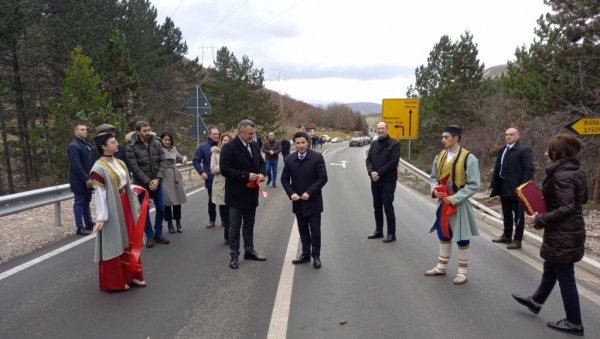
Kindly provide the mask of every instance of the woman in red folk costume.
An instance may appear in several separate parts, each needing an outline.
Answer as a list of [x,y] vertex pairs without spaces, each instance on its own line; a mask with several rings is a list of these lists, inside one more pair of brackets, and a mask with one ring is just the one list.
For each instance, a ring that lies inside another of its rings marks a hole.
[[99,275],[100,289],[104,291],[111,291],[128,290],[130,285],[146,287],[140,257],[146,211],[148,207],[148,199],[144,200],[136,225],[134,221],[135,208],[133,190],[139,193],[143,188],[136,186],[132,187],[127,168],[123,162],[112,155],[118,151],[118,142],[110,132],[95,137],[96,147],[101,156],[95,163],[91,171],[91,177],[95,191],[96,213],[96,222],[92,231],[96,234],[95,252],[94,261],[99,263]]

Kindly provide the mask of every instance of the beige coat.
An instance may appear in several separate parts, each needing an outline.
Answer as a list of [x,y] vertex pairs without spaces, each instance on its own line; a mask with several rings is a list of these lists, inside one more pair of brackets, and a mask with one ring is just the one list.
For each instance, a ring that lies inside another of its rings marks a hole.
[[171,206],[180,205],[188,201],[184,190],[182,177],[180,172],[175,167],[176,163],[181,161],[182,157],[174,145],[170,150],[162,146],[162,150],[165,155],[166,161],[166,167],[162,184],[165,206]]
[[225,198],[224,200],[225,192],[225,177],[221,174],[219,165],[220,157],[220,150],[216,145],[211,148],[212,155],[211,156],[211,166],[210,170],[214,176],[212,186],[212,202],[218,205],[225,205]]

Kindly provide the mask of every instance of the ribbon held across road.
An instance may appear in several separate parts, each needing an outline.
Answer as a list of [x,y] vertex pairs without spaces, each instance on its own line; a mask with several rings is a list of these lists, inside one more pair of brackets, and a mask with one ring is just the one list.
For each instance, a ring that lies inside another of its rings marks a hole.
[[138,186],[133,186],[132,189],[136,194],[144,193],[144,198],[141,204],[140,212],[138,216],[137,221],[134,228],[131,252],[130,259],[130,270],[134,272],[142,271],[142,268],[139,264],[140,259],[143,240],[146,218],[149,206],[149,192],[145,188]]

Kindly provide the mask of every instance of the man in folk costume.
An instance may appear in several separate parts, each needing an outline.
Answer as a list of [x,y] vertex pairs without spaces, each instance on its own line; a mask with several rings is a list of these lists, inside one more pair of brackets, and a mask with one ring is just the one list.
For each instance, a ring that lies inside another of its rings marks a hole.
[[[102,156],[95,162],[90,175],[95,192],[96,210],[96,223],[93,228],[93,232],[97,234],[94,261],[99,263],[99,275],[100,289],[104,291],[127,290],[130,284],[142,287],[146,286],[140,257],[144,231],[144,227],[148,205],[148,193],[141,205],[141,210],[138,219],[130,177],[125,163],[112,155],[118,151],[118,142],[111,133],[104,133],[95,137],[97,152]],[[143,191],[142,187],[135,187],[136,191]],[[137,225],[133,222],[137,218]]]
[[480,188],[480,176],[478,160],[474,155],[460,145],[462,131],[460,127],[452,125],[443,128],[442,141],[445,149],[440,152],[434,160],[430,178],[432,197],[439,200],[433,227],[430,232],[436,231],[440,242],[438,264],[433,268],[425,272],[425,276],[433,276],[446,275],[447,266],[451,256],[452,242],[457,242],[459,252],[457,277],[452,281],[457,285],[466,283],[470,251],[470,237],[480,235],[469,199]]

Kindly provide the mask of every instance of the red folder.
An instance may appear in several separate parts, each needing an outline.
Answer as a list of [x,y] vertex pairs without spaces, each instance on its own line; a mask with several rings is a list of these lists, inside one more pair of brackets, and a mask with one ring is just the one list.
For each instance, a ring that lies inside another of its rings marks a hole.
[[519,186],[515,190],[515,195],[520,202],[523,207],[525,212],[529,215],[533,215],[535,213],[544,213],[547,211],[545,202],[541,191],[533,179]]

